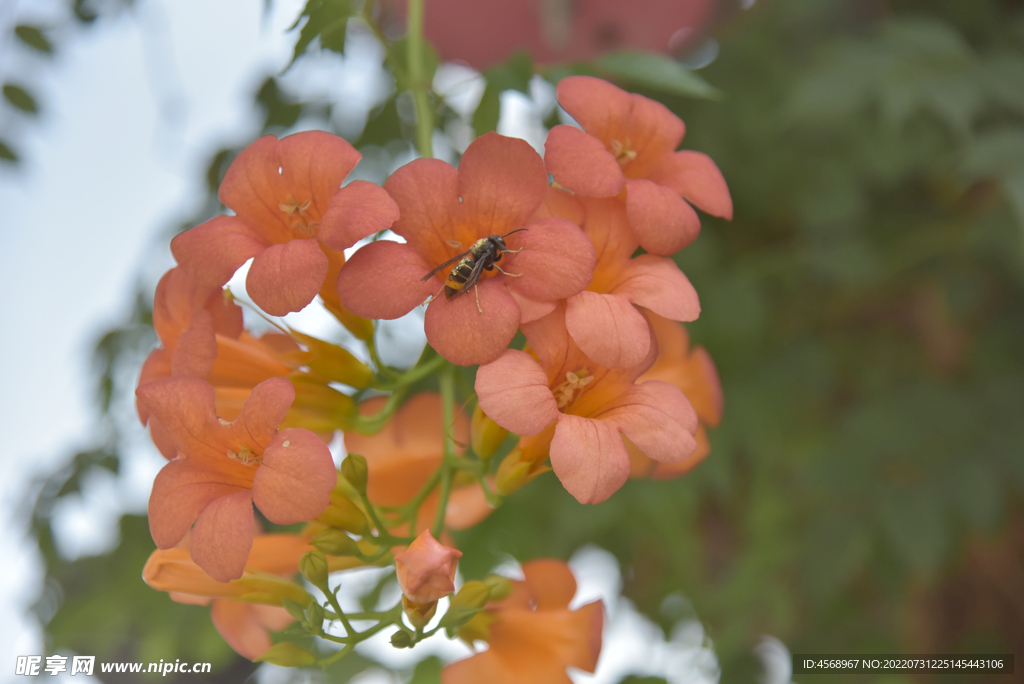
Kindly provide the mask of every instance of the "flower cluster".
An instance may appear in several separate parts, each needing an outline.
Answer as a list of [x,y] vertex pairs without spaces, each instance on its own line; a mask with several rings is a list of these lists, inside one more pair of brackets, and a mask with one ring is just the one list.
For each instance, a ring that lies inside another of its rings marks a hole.
[[[136,395],[139,415],[167,462],[156,478],[149,504],[150,530],[158,548],[143,571],[146,581],[183,602],[211,603],[215,625],[239,654],[282,664],[327,663],[378,629],[393,625],[395,647],[409,647],[438,630],[490,643],[490,650],[445,670],[444,681],[566,681],[567,666],[593,671],[600,650],[601,604],[567,610],[576,582],[560,560],[526,563],[524,583],[495,578],[464,584],[435,628],[427,630],[441,598],[453,594],[458,552],[448,532],[479,523],[508,494],[545,470],[547,461],[566,489],[582,503],[601,503],[632,477],[668,478],[687,472],[709,452],[706,429],[721,419],[721,392],[713,364],[704,349],[691,350],[682,322],[695,320],[701,310],[696,292],[670,255],[694,240],[701,224],[693,207],[727,219],[732,213],[728,190],[713,161],[698,152],[678,151],[684,124],[663,105],[590,77],[570,77],[558,84],[559,103],[582,125],[552,128],[542,157],[524,141],[488,132],[469,145],[457,168],[437,159],[418,159],[396,170],[383,186],[345,180],[361,157],[346,141],[319,131],[261,138],[236,156],[218,193],[230,211],[177,236],[170,247],[178,263],[156,287],[153,321],[161,344],[144,363]],[[264,313],[280,317],[318,301],[364,345],[369,364],[339,345],[300,333],[279,322],[277,331],[255,336],[243,328],[242,309],[223,286],[250,259],[245,291]],[[328,577],[334,570],[394,563],[404,599],[395,609],[372,614],[380,626],[362,633],[353,628]],[[399,318],[424,303],[428,350],[405,370],[384,365],[375,351],[375,320]],[[311,634],[346,646],[323,659],[292,643],[272,645],[267,632],[294,623]],[[455,367],[478,365],[473,394],[456,390]],[[294,534],[262,534],[253,507],[272,525],[302,525]],[[340,429],[348,455],[338,469],[328,447]],[[298,571],[324,595],[322,602],[292,578]],[[344,251],[363,241],[347,261]],[[519,332],[527,342],[510,347]]]

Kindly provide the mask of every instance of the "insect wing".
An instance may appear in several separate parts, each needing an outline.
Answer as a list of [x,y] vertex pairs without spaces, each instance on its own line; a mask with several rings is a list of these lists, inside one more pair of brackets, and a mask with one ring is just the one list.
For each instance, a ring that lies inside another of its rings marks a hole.
[[426,282],[431,278],[444,269],[469,254],[473,250],[469,249],[455,256],[434,268],[421,279],[421,282]]

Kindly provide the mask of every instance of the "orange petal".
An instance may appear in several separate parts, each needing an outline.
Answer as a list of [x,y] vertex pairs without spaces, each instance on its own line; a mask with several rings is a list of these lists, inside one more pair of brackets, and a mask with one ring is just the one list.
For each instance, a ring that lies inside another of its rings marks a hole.
[[171,242],[171,250],[174,257],[199,288],[222,287],[244,263],[267,247],[269,243],[236,216],[217,216],[176,236]]
[[707,213],[731,220],[733,213],[733,205],[727,185],[717,165],[705,154],[695,151],[683,150],[670,155],[652,175],[652,180],[675,190],[691,203]]
[[439,286],[434,278],[424,283],[420,281],[431,268],[420,253],[410,245],[384,240],[365,245],[357,251],[341,270],[337,282],[338,295],[345,306],[357,315],[369,318],[392,320],[403,316],[438,292]]
[[329,206],[321,220],[317,238],[334,249],[341,250],[347,249],[363,238],[388,228],[399,218],[399,207],[386,191],[378,185],[364,181],[353,181],[341,189],[330,199]]
[[537,362],[526,352],[511,349],[505,351],[498,359],[479,368],[476,377],[475,386],[481,409],[500,426],[517,434],[524,435],[535,435],[559,417],[559,413],[555,399],[549,387],[547,375]]
[[215,580],[225,582],[241,577],[252,546],[256,530],[251,491],[247,489],[212,500],[198,516],[191,535],[190,550],[192,559]]
[[650,351],[651,335],[647,321],[625,296],[584,291],[567,299],[566,325],[572,338],[584,353],[598,364],[607,368],[631,368],[641,363]]
[[692,242],[699,235],[700,225],[696,212],[672,189],[647,180],[630,180],[626,182],[627,188],[627,212],[631,226],[641,246],[651,253],[663,255],[673,254]]
[[329,449],[313,432],[300,428],[288,428],[280,431],[264,452],[263,460],[254,477],[252,489],[253,500],[262,513],[272,522],[285,525],[309,521],[324,511],[330,503],[330,493],[336,482],[337,475]]
[[620,193],[624,180],[622,170],[615,158],[605,147],[603,142],[576,127],[568,125],[558,125],[551,129],[545,141],[545,158],[546,168],[558,184],[578,194],[593,197],[611,197]]
[[272,245],[256,255],[246,278],[246,290],[255,303],[268,314],[279,316],[301,310],[312,301],[324,283],[328,269],[328,260],[321,250],[318,241],[313,239],[296,239],[282,244]]
[[167,464],[156,476],[148,506],[148,517],[151,534],[158,547],[166,549],[176,545],[185,535],[203,509],[211,502],[221,497],[241,492],[248,494],[248,488],[226,481],[222,474],[192,463],[190,459],[178,459]]
[[[450,299],[438,296],[427,308],[424,325],[428,341],[434,349],[452,363],[465,366],[488,363],[498,357],[512,340],[519,327],[519,310],[516,303],[499,279],[491,278]],[[479,310],[477,306],[477,291],[479,298]]]
[[537,610],[554,610],[567,609],[577,590],[577,585],[574,575],[565,562],[557,559],[537,559],[523,564],[522,568],[525,579],[525,584],[532,594]]
[[498,276],[508,287],[524,297],[538,301],[564,299],[581,291],[590,283],[593,274],[595,258],[593,245],[579,227],[563,219],[547,218],[529,224],[527,232],[517,234],[516,244],[521,251],[509,255],[507,262],[502,265],[504,271],[518,276]]
[[692,321],[697,319],[701,310],[698,296],[694,287],[672,259],[648,254],[630,260],[621,274],[620,279],[613,291],[627,298],[632,302],[650,310],[661,316],[677,321]]
[[238,438],[255,450],[266,448],[275,438],[277,429],[295,398],[294,386],[285,378],[275,377],[260,383],[252,391],[246,400],[239,420],[231,428],[238,434]]
[[561,413],[550,450],[550,458],[553,470],[567,491],[581,503],[602,503],[625,483],[629,474],[629,459],[617,428],[607,421],[590,419]]
[[547,194],[548,176],[542,158],[526,141],[489,132],[479,137],[471,143],[461,159],[458,171],[458,191],[462,200],[460,215],[464,221],[473,223],[481,238],[489,234],[504,234],[521,226],[537,209]]

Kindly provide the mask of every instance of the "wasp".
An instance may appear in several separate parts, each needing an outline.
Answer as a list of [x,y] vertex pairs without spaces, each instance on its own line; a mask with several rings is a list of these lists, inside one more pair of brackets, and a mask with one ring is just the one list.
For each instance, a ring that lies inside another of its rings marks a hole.
[[[514,254],[522,250],[508,250],[505,238],[514,233],[527,230],[527,228],[521,228],[502,235],[493,234],[478,240],[467,250],[440,264],[423,277],[420,282],[426,282],[442,270],[452,264],[456,264],[448,276],[444,285],[445,299],[450,299],[466,291],[472,286],[475,292],[478,311],[482,313],[476,288],[480,277],[484,271],[496,270],[510,277],[519,277],[523,274],[512,274],[503,270],[496,264],[505,253]],[[461,243],[450,243],[460,247]]]

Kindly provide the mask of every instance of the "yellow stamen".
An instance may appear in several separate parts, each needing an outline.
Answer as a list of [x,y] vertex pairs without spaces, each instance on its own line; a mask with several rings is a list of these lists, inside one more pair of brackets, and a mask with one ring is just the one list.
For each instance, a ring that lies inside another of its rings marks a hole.
[[262,457],[256,454],[251,450],[245,447],[240,447],[238,453],[229,449],[227,452],[227,456],[245,466],[258,465],[262,462]]
[[594,380],[594,376],[590,375],[586,367],[584,367],[574,372],[567,372],[565,381],[552,389],[558,409],[563,409],[571,403],[578,395],[580,391]]
[[637,151],[632,149],[630,141],[627,139],[624,143],[614,138],[610,144],[611,152],[621,166],[637,158]]

